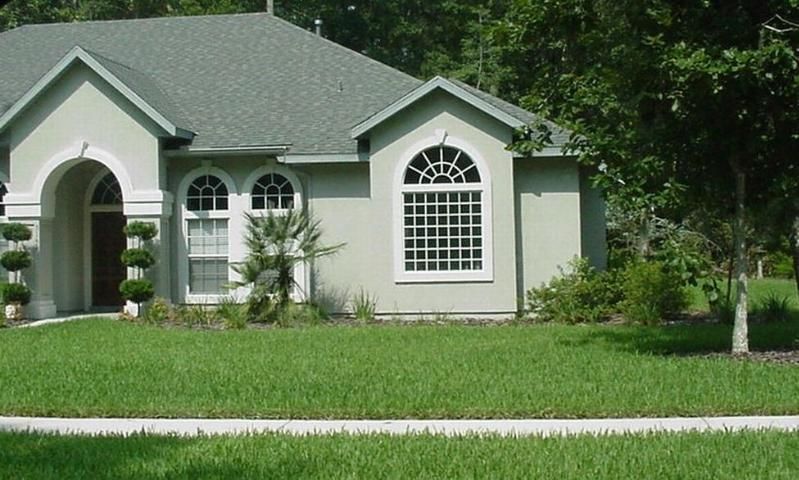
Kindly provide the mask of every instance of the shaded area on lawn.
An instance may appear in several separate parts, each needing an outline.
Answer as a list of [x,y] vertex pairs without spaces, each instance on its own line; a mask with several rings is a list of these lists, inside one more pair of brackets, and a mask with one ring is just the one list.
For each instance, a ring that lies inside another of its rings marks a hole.
[[[627,352],[663,355],[680,355],[718,353],[728,353],[731,349],[732,325],[700,324],[689,325],[666,325],[658,327],[633,326],[625,328],[594,328],[584,334],[577,340],[566,340],[563,344],[579,347],[594,343],[609,345]],[[755,351],[774,351],[799,350],[799,321],[794,320],[789,322],[750,325],[750,350]]]
[[120,437],[67,437],[50,435],[0,433],[0,478],[73,479],[208,478],[477,478],[796,478],[799,474],[799,433],[759,432],[630,435],[606,437],[503,438],[490,436],[445,438],[424,435],[393,437],[383,435],[303,437],[279,435],[186,438],[146,436]]

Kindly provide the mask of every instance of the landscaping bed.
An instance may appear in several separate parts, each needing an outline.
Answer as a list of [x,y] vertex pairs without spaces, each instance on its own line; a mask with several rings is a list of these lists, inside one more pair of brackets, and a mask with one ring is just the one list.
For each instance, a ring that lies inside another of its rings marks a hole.
[[[718,355],[729,350],[730,326],[709,324],[652,327],[601,325],[408,326],[320,327],[232,331],[171,329],[96,318],[31,329],[10,329],[0,332],[0,381],[0,414],[95,417],[404,418],[559,418],[784,414],[799,414],[799,368],[789,365],[737,360]],[[754,351],[797,349],[799,322],[752,325],[751,342]]]
[[387,435],[299,437],[280,435],[184,438],[173,436],[91,437],[0,433],[0,478],[71,479],[212,478],[560,478],[622,479],[627,478],[749,478],[792,479],[799,476],[799,433],[761,432],[735,433],[695,433],[606,436],[504,438],[491,436],[440,437],[424,435],[391,437]]

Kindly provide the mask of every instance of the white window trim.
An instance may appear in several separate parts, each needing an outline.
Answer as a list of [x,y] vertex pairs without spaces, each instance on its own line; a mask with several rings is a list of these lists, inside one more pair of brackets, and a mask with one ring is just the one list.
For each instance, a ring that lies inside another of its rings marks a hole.
[[[405,151],[395,167],[392,196],[393,207],[394,241],[394,283],[449,283],[490,282],[494,280],[493,243],[493,227],[492,182],[488,165],[475,147],[463,139],[451,136],[444,131],[439,130],[432,135],[417,142]],[[482,202],[483,270],[434,272],[405,272],[404,251],[403,192],[430,192],[434,190],[439,192],[450,191],[481,191]],[[427,148],[447,146],[461,150],[470,157],[477,167],[481,180],[481,184],[437,184],[430,188],[426,186],[414,185],[404,186],[403,181],[406,168],[415,157]]]
[[[183,303],[206,304],[218,304],[227,296],[238,296],[237,292],[232,291],[215,294],[203,294],[190,292],[188,230],[188,221],[196,219],[226,219],[228,223],[228,283],[235,280],[235,273],[230,265],[239,260],[241,252],[237,247],[237,238],[242,238],[240,198],[235,182],[229,174],[220,168],[211,166],[202,166],[187,173],[179,185],[177,209],[180,216],[180,229],[182,238],[178,243],[178,284],[182,294]],[[192,182],[203,175],[212,175],[218,177],[225,185],[228,191],[228,210],[199,211],[188,211],[187,206],[187,199],[188,189]]]
[[[265,215],[270,212],[276,215],[286,214],[287,209],[266,209],[252,210],[252,191],[257,181],[266,174],[278,174],[283,176],[291,183],[294,190],[294,202],[295,208],[304,208],[304,196],[303,185],[298,176],[291,170],[280,165],[274,165],[270,163],[258,168],[251,173],[244,182],[241,196],[242,200],[243,211],[253,214],[261,214]],[[293,274],[295,281],[301,287],[292,289],[291,299],[296,302],[303,302],[309,297],[310,287],[310,267],[304,262],[295,267]],[[246,227],[241,230],[240,240],[243,249],[246,253],[245,239]],[[242,294],[250,293],[248,288],[242,290]]]

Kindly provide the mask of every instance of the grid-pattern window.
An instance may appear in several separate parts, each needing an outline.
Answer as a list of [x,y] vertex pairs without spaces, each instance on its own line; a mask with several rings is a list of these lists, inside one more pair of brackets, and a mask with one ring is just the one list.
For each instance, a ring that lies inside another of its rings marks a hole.
[[187,221],[188,231],[189,281],[189,292],[195,294],[222,294],[228,281],[228,248],[229,242],[228,219],[191,219]]
[[96,186],[92,196],[92,205],[119,205],[123,203],[123,198],[120,185],[113,173],[109,173],[104,176]]
[[261,177],[255,184],[252,190],[251,196],[252,210],[263,210],[290,209],[294,208],[294,197],[295,191],[293,186],[289,180],[284,176],[276,173],[270,173]]
[[403,195],[404,203],[405,271],[446,271],[479,270],[483,269],[482,192],[472,192],[426,193],[407,193]]
[[189,187],[187,193],[186,208],[190,211],[201,211],[224,210],[228,210],[228,189],[221,179],[213,175],[202,175],[193,181]]
[[463,151],[447,146],[428,148],[413,158],[406,169],[403,179],[402,198],[403,264],[405,272],[449,272],[480,271],[484,269],[484,190],[479,171],[471,158]]

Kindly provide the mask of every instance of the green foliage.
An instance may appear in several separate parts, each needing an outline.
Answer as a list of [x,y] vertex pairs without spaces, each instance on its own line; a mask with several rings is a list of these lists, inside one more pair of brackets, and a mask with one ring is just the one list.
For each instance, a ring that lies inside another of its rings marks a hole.
[[792,260],[791,256],[783,252],[777,251],[770,254],[771,266],[771,276],[778,278],[785,278],[789,279],[794,278],[793,260]]
[[377,299],[368,292],[361,288],[358,294],[355,295],[351,303],[351,307],[355,319],[362,323],[366,323],[375,319],[376,305]]
[[15,304],[26,305],[30,302],[32,293],[30,289],[26,285],[18,283],[7,283],[2,285],[2,295],[4,304]]
[[664,263],[656,262],[637,262],[630,265],[624,272],[622,276],[622,287],[624,294],[624,299],[620,305],[620,309],[627,321],[649,325],[657,325],[665,318],[673,315],[685,309],[688,304],[688,296],[683,279],[679,275],[665,268]]
[[7,223],[2,225],[2,236],[8,241],[20,243],[19,242],[29,241],[32,237],[32,230],[28,226],[21,223]]
[[574,258],[566,268],[561,270],[560,275],[541,287],[531,289],[527,294],[527,306],[529,311],[536,320],[561,323],[592,323],[604,320],[615,311],[615,308],[621,297],[618,283],[613,272],[598,272],[590,266],[586,259]]
[[140,304],[149,300],[154,296],[154,288],[152,282],[147,279],[127,279],[122,281],[119,287],[119,291],[124,299],[135,303]]
[[190,305],[183,305],[175,309],[175,317],[177,321],[182,323],[187,327],[209,327],[215,325],[219,320],[219,316],[216,308],[199,304],[192,304]]
[[143,241],[149,241],[156,237],[158,233],[158,228],[154,223],[150,222],[135,221],[127,224],[124,228],[125,235],[129,238],[137,238]]
[[122,263],[127,266],[139,268],[143,270],[148,268],[155,263],[155,258],[149,251],[142,248],[130,248],[123,251],[120,258]]
[[228,329],[245,329],[248,321],[247,306],[239,302],[234,298],[230,296],[225,296],[221,302],[217,309],[217,314],[222,320],[224,326]]
[[158,296],[146,309],[142,318],[147,323],[159,325],[168,321],[172,315],[172,310],[171,306],[167,300]]
[[284,327],[293,327],[316,326],[325,322],[329,317],[327,313],[318,305],[307,303],[290,303],[281,313],[277,321],[278,325]]
[[16,272],[22,270],[31,266],[32,262],[32,257],[29,252],[22,250],[9,250],[0,255],[0,264],[7,270],[11,272]]
[[755,303],[754,312],[759,319],[764,322],[785,322],[791,320],[791,302],[789,297],[771,292]]
[[293,279],[293,273],[296,266],[337,252],[343,245],[325,246],[321,243],[322,232],[319,223],[305,210],[290,210],[283,214],[275,215],[270,211],[265,217],[246,213],[247,232],[245,237],[248,253],[245,261],[232,267],[241,275],[242,280],[233,284],[236,287],[247,287],[251,288],[247,301],[250,321],[281,321],[284,312],[290,304],[290,295],[293,288],[303,288]]

